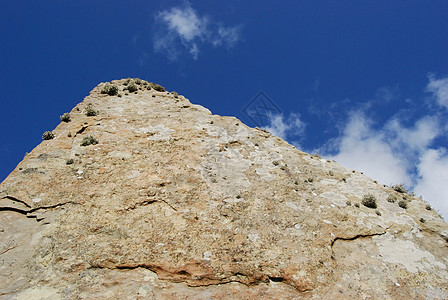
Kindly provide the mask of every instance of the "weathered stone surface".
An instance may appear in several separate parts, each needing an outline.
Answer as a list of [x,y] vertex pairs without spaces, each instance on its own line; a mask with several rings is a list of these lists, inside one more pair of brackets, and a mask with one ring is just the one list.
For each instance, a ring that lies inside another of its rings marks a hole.
[[[123,91],[125,80],[113,81],[122,97],[100,94],[104,83],[99,85],[71,111],[71,122],[61,124],[53,131],[56,138],[44,141],[29,154],[0,186],[0,298],[5,299],[239,299],[265,298],[286,299],[309,298],[343,299],[354,298],[391,299],[448,299],[448,225],[420,199],[384,187],[356,171],[348,170],[333,162],[303,153],[279,138],[261,130],[248,127],[235,118],[213,115],[205,108],[192,104],[182,96],[146,89],[145,81],[139,85],[142,89],[127,95]],[[375,195],[378,208],[372,209],[361,204],[363,195]],[[85,136],[93,136],[100,143],[87,146],[80,145]],[[96,116],[85,116],[88,103],[99,112]],[[408,209],[400,208],[396,203],[405,197]],[[391,194],[398,199],[392,203],[387,200]]]

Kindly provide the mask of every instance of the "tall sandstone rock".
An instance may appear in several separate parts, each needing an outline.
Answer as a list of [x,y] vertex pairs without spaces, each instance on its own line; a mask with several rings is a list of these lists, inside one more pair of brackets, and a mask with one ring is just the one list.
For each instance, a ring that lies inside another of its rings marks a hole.
[[[379,184],[358,172],[346,169],[336,163],[300,151],[281,139],[261,130],[248,127],[235,118],[218,116],[174,93],[154,90],[147,82],[136,80],[137,92],[122,91],[133,84],[125,79],[99,85],[71,111],[71,122],[63,122],[54,129],[54,138],[44,141],[28,154],[0,186],[0,299],[350,299],[448,299],[448,225],[421,199]],[[118,87],[120,96],[100,93],[109,84]],[[362,205],[365,195],[376,198],[377,209]],[[99,143],[82,146],[83,140],[90,135]],[[87,117],[86,110],[97,111],[97,115]]]

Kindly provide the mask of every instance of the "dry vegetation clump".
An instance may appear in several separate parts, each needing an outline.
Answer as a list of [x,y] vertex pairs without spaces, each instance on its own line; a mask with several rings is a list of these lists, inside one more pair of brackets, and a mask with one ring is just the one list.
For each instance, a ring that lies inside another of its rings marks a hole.
[[377,207],[376,201],[376,197],[371,194],[367,194],[366,196],[365,194],[361,203],[365,206],[369,208],[376,209]]
[[117,95],[118,93],[118,87],[107,82],[103,88],[102,87],[101,94],[107,94],[111,96]]

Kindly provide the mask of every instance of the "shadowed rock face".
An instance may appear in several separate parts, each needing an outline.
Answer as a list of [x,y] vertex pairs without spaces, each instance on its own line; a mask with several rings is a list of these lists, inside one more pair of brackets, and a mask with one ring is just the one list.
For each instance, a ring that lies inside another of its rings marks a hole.
[[[39,299],[43,297],[54,299],[98,299],[136,297],[144,299],[189,299],[274,298],[278,299],[311,298],[343,299],[352,298],[448,298],[448,225],[420,199],[377,184],[370,178],[332,162],[303,153],[281,139],[261,130],[248,127],[235,118],[213,115],[205,108],[192,104],[184,97],[149,89],[143,80],[137,92],[124,95],[125,80],[111,81],[122,96],[102,94],[103,82],[71,111],[71,122],[62,123],[54,130],[55,138],[44,141],[29,154],[0,186],[0,299]],[[376,198],[377,209],[362,205],[363,197],[369,193]],[[86,136],[93,136],[99,144],[80,146]],[[99,113],[91,117],[84,114],[89,105]],[[404,198],[409,208],[403,209],[396,203]]]

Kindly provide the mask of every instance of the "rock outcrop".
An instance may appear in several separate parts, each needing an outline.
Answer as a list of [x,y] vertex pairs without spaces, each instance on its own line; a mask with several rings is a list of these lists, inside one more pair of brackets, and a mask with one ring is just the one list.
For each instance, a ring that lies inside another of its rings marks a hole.
[[448,225],[423,201],[398,189],[382,186],[357,171],[348,170],[334,162],[307,154],[265,131],[248,127],[235,118],[218,116],[178,95],[143,81],[118,80],[99,85],[70,112],[70,122],[62,122],[53,130],[54,138],[45,140],[28,154],[0,186],[0,299],[278,299],[448,299]]

